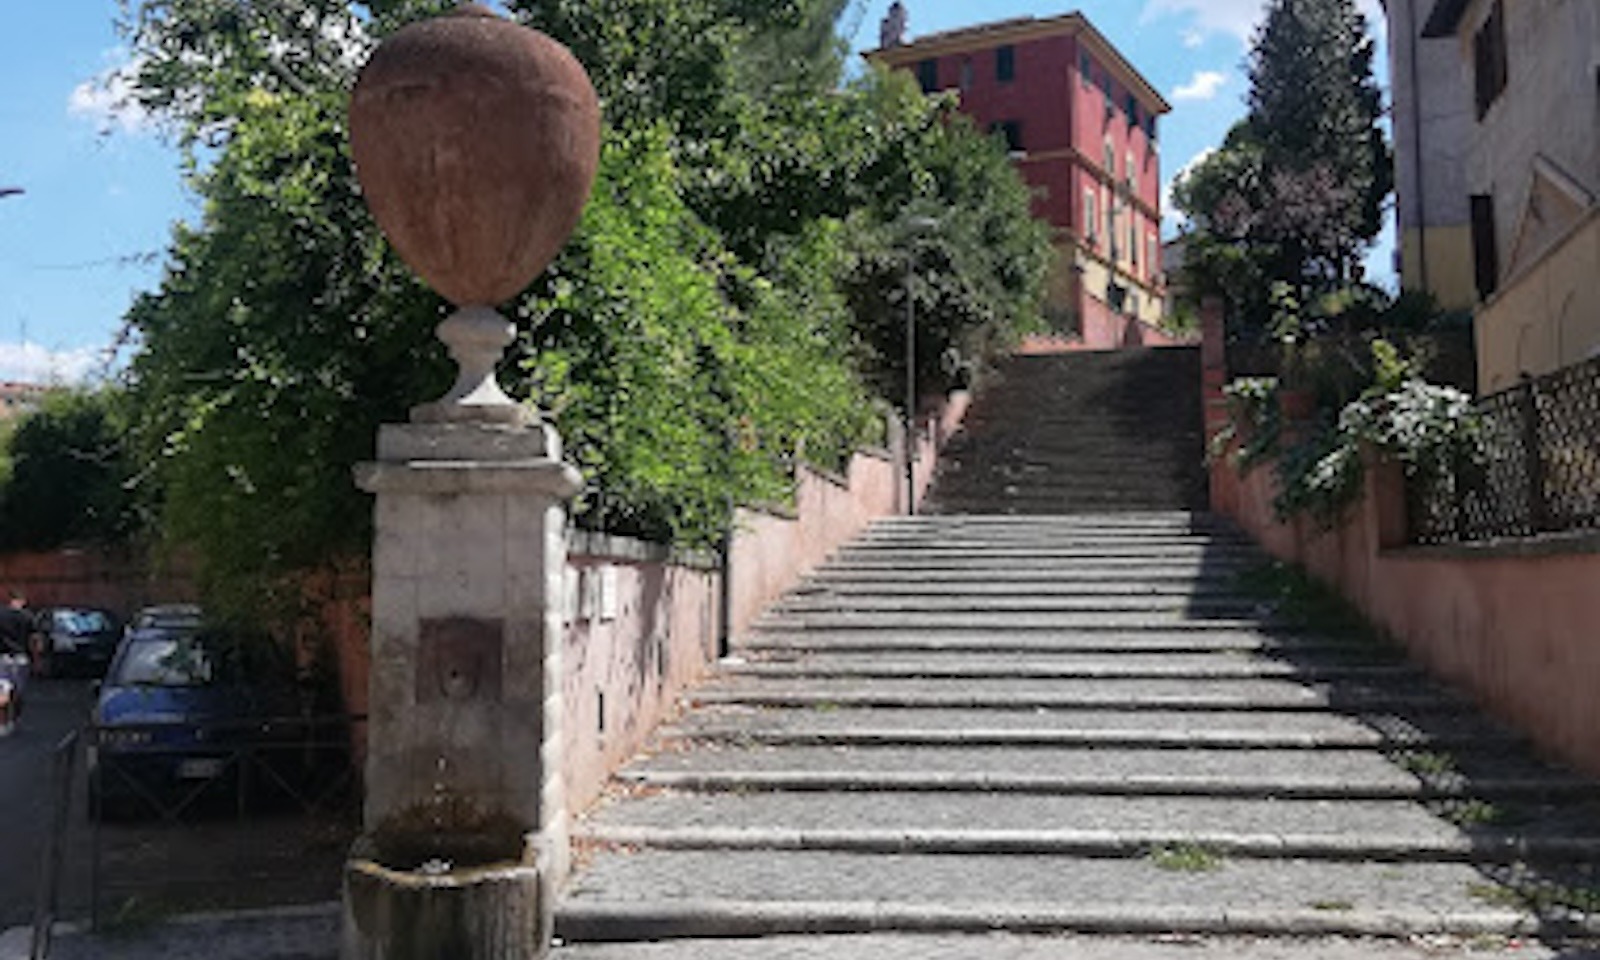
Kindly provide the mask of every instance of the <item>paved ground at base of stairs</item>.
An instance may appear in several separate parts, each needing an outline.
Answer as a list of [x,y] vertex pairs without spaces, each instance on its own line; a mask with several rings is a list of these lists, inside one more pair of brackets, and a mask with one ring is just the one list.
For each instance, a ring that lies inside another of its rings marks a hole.
[[[1421,938],[1406,942],[1337,938],[1299,940],[1204,937],[1143,938],[987,935],[893,935],[886,934],[568,945],[556,949],[553,960],[1064,960],[1417,960],[1600,960],[1600,949],[1554,948],[1527,941],[1435,939]],[[57,936],[51,960],[335,960],[338,908],[325,906],[179,917],[112,936],[93,936],[68,927]],[[29,930],[18,928],[0,934],[0,960],[26,960],[29,947]]]

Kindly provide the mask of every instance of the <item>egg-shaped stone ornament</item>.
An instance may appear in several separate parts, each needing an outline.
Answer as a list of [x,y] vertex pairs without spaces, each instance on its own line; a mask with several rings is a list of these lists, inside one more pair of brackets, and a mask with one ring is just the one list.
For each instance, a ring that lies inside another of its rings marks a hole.
[[546,268],[576,227],[592,187],[599,159],[600,119],[598,99],[584,68],[565,47],[544,34],[512,22],[477,4],[467,3],[446,14],[404,27],[380,44],[361,71],[352,94],[349,115],[351,148],[358,178],[371,213],[402,259],[428,284],[461,309],[440,325],[439,333],[462,368],[459,383],[443,400],[412,412],[415,420],[515,420],[513,412],[497,408],[513,404],[494,383],[493,368],[515,331],[492,307],[516,295]]

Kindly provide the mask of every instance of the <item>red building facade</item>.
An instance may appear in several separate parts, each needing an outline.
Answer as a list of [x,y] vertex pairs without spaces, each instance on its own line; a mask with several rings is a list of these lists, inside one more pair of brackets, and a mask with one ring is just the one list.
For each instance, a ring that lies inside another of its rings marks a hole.
[[1053,18],[1011,20],[933,35],[871,52],[869,59],[914,72],[926,92],[951,91],[959,95],[960,109],[982,127],[1006,136],[1015,163],[1034,191],[1034,213],[1053,226],[1058,257],[1051,283],[1050,311],[1058,329],[1078,331],[1089,346],[1106,347],[1139,341],[1133,324],[1155,325],[1163,314],[1165,294],[1161,265],[1159,119],[1171,106],[1080,13]]

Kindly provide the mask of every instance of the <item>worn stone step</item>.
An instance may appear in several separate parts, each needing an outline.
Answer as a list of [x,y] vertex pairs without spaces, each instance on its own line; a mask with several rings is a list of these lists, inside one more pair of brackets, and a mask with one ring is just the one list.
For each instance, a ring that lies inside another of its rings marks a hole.
[[1323,861],[1425,862],[1486,864],[1583,862],[1600,854],[1600,836],[1533,836],[1497,830],[1447,835],[1328,832],[1243,832],[1212,828],[1181,830],[1168,827],[1087,829],[995,828],[935,828],[903,825],[880,828],[798,827],[787,824],[751,827],[591,825],[578,835],[595,843],[661,850],[820,851],[872,854],[1003,855],[1060,855],[1098,859],[1143,857],[1156,849],[1192,843],[1220,857],[1251,859],[1276,858]]
[[881,546],[853,543],[840,549],[834,556],[844,561],[868,559],[892,562],[930,558],[983,559],[1018,558],[1033,560],[1064,559],[1138,558],[1148,560],[1208,558],[1213,557],[1264,559],[1265,555],[1256,546],[1238,542],[1209,542],[1203,539],[1179,537],[1163,538],[1150,537],[1141,539],[1108,538],[1098,542],[1083,541],[1016,545],[1001,543],[983,547],[925,545],[913,546]]
[[898,561],[875,557],[835,558],[819,569],[815,575],[842,579],[856,576],[914,578],[922,575],[983,576],[996,580],[1030,576],[1064,578],[1099,576],[1124,576],[1135,580],[1143,574],[1165,576],[1186,571],[1217,578],[1236,577],[1260,567],[1264,561],[1261,557],[1247,555],[1215,556],[1196,551],[1189,555],[1174,557],[1126,555],[1121,556],[1093,555],[1059,558],[951,556],[919,556],[913,553]]
[[[1212,934],[1202,937],[1159,931],[1146,935],[1093,935],[1066,933],[975,932],[839,933],[829,936],[786,935],[672,939],[641,942],[585,942],[560,945],[552,955],[557,960],[866,960],[1103,960],[1370,960],[1484,960],[1500,954],[1491,948],[1492,936],[1444,936],[1404,939],[1344,935],[1277,937]],[[1507,946],[1507,955],[1519,960],[1596,960],[1591,956],[1528,939]]]
[[878,930],[989,930],[1315,934],[1527,933],[1538,928],[1539,920],[1522,912],[1492,905],[1494,885],[1469,865],[1432,863],[1387,864],[1223,858],[1208,870],[1162,869],[1154,859],[1092,859],[1063,856],[868,854],[826,852],[600,850],[559,907],[558,934],[568,939],[606,938],[617,935],[660,936]]
[[936,570],[914,571],[822,569],[805,578],[793,592],[794,597],[828,592],[836,595],[879,594],[909,595],[988,594],[1056,595],[1097,594],[1238,595],[1238,574],[1216,571],[1201,572],[1200,564],[1188,568],[1160,568],[1140,572],[1088,568],[1067,573],[1037,570],[1019,570],[997,579],[992,572],[980,570]]
[[1261,609],[1261,601],[1229,593],[1205,594],[1104,592],[1078,595],[1059,593],[919,595],[878,594],[830,595],[825,593],[794,595],[768,608],[774,616],[802,616],[814,613],[865,616],[877,614],[991,614],[998,615],[1101,612],[1115,614],[1146,613],[1213,618],[1246,618]]
[[752,771],[734,770],[676,771],[627,770],[615,778],[625,789],[723,792],[741,795],[762,792],[823,793],[843,792],[998,793],[1127,797],[1239,797],[1335,801],[1382,800],[1590,803],[1597,798],[1594,784],[1577,778],[1550,774],[1506,777],[1365,780],[1352,781],[1329,775],[1287,777],[1258,775],[1200,776],[1153,775],[1104,777],[1090,774],[1076,776],[1016,773],[860,771],[836,770],[792,770]]
[[[1262,628],[1259,624],[1218,626],[1202,621],[1185,621],[1181,623],[1130,628],[1088,625],[1067,629],[993,629],[929,626],[912,629],[885,627],[836,628],[828,631],[771,627],[739,637],[736,648],[743,651],[965,652],[1050,653],[1088,652],[1177,653],[1240,651],[1279,654],[1286,656],[1319,654],[1363,656],[1369,645],[1346,639]],[[1377,655],[1388,649],[1380,646]]]
[[1475,714],[1433,714],[1409,718],[1385,713],[1353,715],[1313,712],[1280,712],[1264,718],[1260,711],[1135,711],[1082,709],[1070,711],[994,710],[975,715],[971,711],[931,708],[877,710],[854,708],[759,708],[730,704],[693,711],[659,732],[663,739],[707,739],[770,745],[990,746],[1141,747],[1152,749],[1353,749],[1495,751],[1526,747],[1521,738]]
[[[1285,855],[1285,847],[1265,838],[1325,838],[1329,847],[1348,851],[1363,839],[1388,838],[1371,851],[1441,849],[1448,855],[1470,836],[1425,805],[1411,800],[1308,800],[1210,797],[1150,797],[1017,794],[895,793],[876,792],[711,794],[668,790],[608,803],[591,812],[576,830],[585,837],[622,829],[666,832],[683,830],[786,831],[812,836],[830,831],[911,836],[920,829],[993,835],[1018,844],[1030,833],[1042,834],[1040,844],[1080,840],[1085,851],[1099,846],[1108,855],[1125,855],[1147,847],[1172,845],[1208,834],[1216,840],[1206,846],[1252,850],[1253,854]],[[1540,820],[1544,807],[1528,805],[1504,807],[1502,817],[1513,811],[1527,819],[1514,828],[1493,828],[1508,837],[1530,837],[1546,843],[1571,836],[1563,819]],[[1560,855],[1593,847],[1594,839],[1585,833],[1585,843],[1566,848]],[[774,847],[795,846],[798,837],[775,842]],[[693,835],[680,835],[683,846],[694,846]],[[734,837],[735,843],[753,843],[755,838]],[[606,833],[607,840],[622,842],[617,833]],[[651,836],[640,836],[639,844],[652,844]]]
[[1182,610],[1156,611],[1088,609],[1051,612],[1003,612],[850,611],[785,613],[779,610],[764,614],[754,624],[756,629],[787,631],[810,630],[832,631],[868,628],[970,630],[1072,630],[1203,629],[1200,624],[1215,630],[1245,630],[1282,626],[1283,622],[1267,619],[1217,616],[1201,620],[1188,619]]
[[959,573],[935,573],[894,577],[868,573],[837,573],[808,577],[789,596],[796,598],[878,596],[916,597],[983,596],[1114,596],[1240,597],[1235,577],[1227,575],[1193,576],[1129,576],[1106,571],[1096,571],[1093,576],[1064,576],[1037,572],[1027,577],[1006,577],[1003,581],[978,571]]
[[915,659],[829,655],[786,660],[726,662],[721,667],[722,676],[804,680],[849,679],[1088,680],[1240,680],[1273,678],[1311,682],[1349,681],[1375,684],[1407,682],[1425,676],[1410,664],[1304,664],[1231,656],[1126,655],[1090,659],[1072,655],[1048,659],[1007,657],[1001,658],[964,656]]
[[917,531],[933,531],[1032,532],[1042,530],[1081,530],[1114,529],[1136,534],[1146,530],[1195,532],[1211,530],[1238,533],[1237,525],[1225,517],[1205,511],[1165,510],[1140,513],[1119,513],[1103,515],[1078,515],[1043,518],[1036,522],[1004,518],[982,517],[963,518],[920,515],[887,517],[874,521],[865,533],[871,535],[882,532]]
[[1241,710],[1283,712],[1338,710],[1364,712],[1454,712],[1470,709],[1464,701],[1435,690],[1347,683],[1334,686],[1307,685],[1283,680],[1072,679],[1060,680],[937,679],[871,680],[767,680],[746,677],[742,683],[711,684],[690,692],[684,699],[690,704],[744,704],[754,706],[815,708],[922,708],[988,710],[1058,710],[1191,711]]
[[[628,775],[652,778],[662,775],[841,775],[1022,778],[1081,783],[1106,781],[1283,784],[1306,782],[1337,783],[1353,789],[1373,789],[1403,796],[1424,784],[1457,785],[1469,791],[1481,781],[1510,779],[1585,783],[1514,754],[1483,754],[1422,767],[1416,773],[1377,751],[1365,749],[1308,751],[1291,749],[1225,750],[1198,748],[1182,751],[1130,747],[1114,750],[1072,747],[901,747],[771,747],[760,744],[733,743],[711,750],[665,751],[642,758],[628,768]],[[1468,773],[1450,767],[1458,762]]]

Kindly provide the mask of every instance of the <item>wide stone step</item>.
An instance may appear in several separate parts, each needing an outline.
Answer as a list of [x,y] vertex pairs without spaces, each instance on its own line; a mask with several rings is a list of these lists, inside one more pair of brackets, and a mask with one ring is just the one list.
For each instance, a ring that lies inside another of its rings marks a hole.
[[913,629],[886,627],[857,627],[818,631],[772,627],[739,638],[735,648],[745,651],[849,651],[1057,653],[1082,652],[1173,653],[1239,651],[1292,655],[1347,652],[1361,656],[1367,645],[1331,637],[1265,629],[1255,622],[1225,625],[1203,621],[1186,621],[1181,623],[1133,628],[1088,626],[1065,629],[980,629],[932,626]]
[[[1319,960],[1487,960],[1485,938],[1432,936],[1423,941],[1365,936],[1297,936],[1284,939],[1246,935],[1209,934],[1201,948],[1196,938],[1162,931],[1146,935],[1090,935],[1086,934],[971,931],[837,934],[829,936],[786,935],[677,939],[652,942],[585,942],[560,945],[552,955],[557,960],[862,960],[970,960],[977,957],[1010,960],[1196,960],[1197,948],[1203,957],[1225,957],[1229,960],[1284,960],[1301,957]],[[1516,960],[1557,960],[1561,948],[1526,940],[1517,943]],[[1573,960],[1572,952],[1560,952],[1559,956]]]
[[[705,751],[666,751],[641,759],[628,767],[625,776],[649,780],[676,775],[816,775],[991,778],[1003,782],[1033,778],[1047,782],[1099,783],[1184,782],[1216,785],[1325,783],[1404,796],[1428,784],[1471,791],[1481,782],[1521,780],[1576,784],[1600,798],[1596,786],[1514,754],[1482,754],[1450,762],[1430,758],[1414,772],[1374,750],[1215,749],[1197,748],[1182,751],[1136,748],[1110,750],[1068,747],[781,747],[736,743]],[[1454,762],[1469,768],[1467,773],[1453,768]]]
[[806,612],[788,613],[777,611],[762,615],[755,625],[758,629],[831,631],[879,627],[899,629],[1006,630],[1141,629],[1201,629],[1200,623],[1215,629],[1242,630],[1282,625],[1267,619],[1218,616],[1200,620],[1188,619],[1184,610],[1157,611],[1090,609],[1048,612],[1008,611],[967,612],[867,611]]
[[659,732],[664,740],[710,740],[779,746],[1035,746],[1168,749],[1327,749],[1446,750],[1459,753],[1527,748],[1514,734],[1473,714],[1435,714],[1411,718],[1385,713],[1355,715],[1309,712],[1277,712],[1265,718],[1260,711],[1128,711],[1087,709],[1074,711],[996,710],[974,715],[971,711],[930,708],[875,710],[842,707],[773,709],[726,705],[693,711]]
[[1187,532],[1199,530],[1219,530],[1237,533],[1237,526],[1225,517],[1203,511],[1166,510],[1132,514],[1083,515],[1046,518],[1033,522],[1002,518],[976,517],[936,517],[921,515],[887,517],[874,521],[866,533],[914,530],[950,531],[955,530],[1028,532],[1038,530],[1116,529],[1130,531],[1181,529]]
[[836,613],[863,616],[878,614],[1029,614],[1101,612],[1119,614],[1143,612],[1218,619],[1243,619],[1259,611],[1261,601],[1229,593],[1202,595],[1175,593],[1108,593],[1072,594],[1043,592],[1018,594],[979,593],[948,595],[854,594],[850,595],[796,594],[768,608],[776,616]]
[[935,570],[898,572],[885,569],[822,569],[805,578],[792,594],[797,596],[826,592],[836,594],[883,593],[900,595],[941,594],[1112,594],[1129,593],[1195,595],[1235,593],[1240,579],[1237,573],[1204,570],[1198,563],[1187,568],[1167,567],[1138,572],[1089,568],[1072,571],[1018,570],[998,579],[988,570]]
[[852,544],[838,551],[835,558],[847,562],[868,559],[892,563],[933,559],[974,559],[978,560],[1017,559],[1035,560],[1068,559],[1135,558],[1144,560],[1219,558],[1264,560],[1265,554],[1253,545],[1242,543],[1207,542],[1196,538],[1175,537],[1162,539],[1152,537],[1135,540],[1109,538],[1099,542],[1061,542],[1030,545],[995,544],[987,546],[941,546],[937,545],[887,546]]
[[1321,830],[1302,832],[1245,832],[1214,828],[1183,830],[1163,826],[1043,829],[1038,827],[969,829],[898,825],[878,828],[800,827],[782,824],[745,827],[595,825],[583,830],[578,836],[596,843],[661,850],[708,850],[825,851],[869,854],[1010,855],[1065,855],[1088,858],[1146,857],[1152,850],[1194,844],[1219,857],[1397,862],[1449,862],[1486,864],[1582,862],[1600,855],[1600,837],[1534,836],[1506,831],[1455,832],[1451,835],[1368,832],[1350,834]]
[[925,679],[815,680],[746,678],[737,683],[710,684],[690,692],[685,699],[694,704],[728,703],[782,707],[930,708],[984,710],[1071,710],[1094,709],[1197,711],[1229,710],[1288,711],[1390,711],[1449,712],[1469,709],[1463,700],[1420,684],[1388,685],[1357,683],[1314,685],[1275,679],[1206,680],[1178,679]]
[[[1212,838],[1207,846],[1254,850],[1254,855],[1284,853],[1265,838],[1317,838],[1329,849],[1351,850],[1364,839],[1385,838],[1368,850],[1457,853],[1470,836],[1423,805],[1412,800],[1346,801],[1200,797],[1055,796],[1034,794],[870,793],[755,793],[746,795],[665,791],[600,806],[578,828],[584,837],[621,829],[650,830],[636,842],[654,844],[654,837],[681,830],[786,831],[815,836],[830,831],[913,836],[919,830],[982,835],[1009,843],[1035,833],[1041,845],[1082,840],[1082,850],[1098,848],[1110,856],[1141,852],[1139,848]],[[1525,827],[1496,834],[1502,839],[1527,837],[1550,841],[1570,836],[1563,821],[1544,825],[1536,820]],[[1594,844],[1593,837],[1566,848],[1566,855]],[[694,846],[693,835],[679,833],[679,846]],[[798,837],[775,841],[773,847],[796,846]],[[701,835],[704,846],[715,845],[714,835]],[[752,843],[756,838],[734,836],[734,843]],[[1539,808],[1529,806],[1529,816],[1537,816]]]
[[1155,553],[1143,557],[1137,553],[1097,554],[1088,552],[1066,557],[963,555],[920,555],[912,550],[900,559],[863,555],[835,558],[817,571],[817,576],[844,578],[861,575],[903,578],[926,574],[981,575],[996,580],[1034,576],[1066,579],[1095,576],[1124,576],[1133,581],[1146,572],[1153,576],[1167,576],[1175,572],[1189,571],[1217,578],[1235,577],[1260,567],[1264,561],[1261,556],[1240,552],[1228,554],[1209,554],[1201,549],[1174,555]]
[[1117,595],[1202,597],[1240,597],[1235,575],[1214,574],[1203,577],[1178,575],[1129,577],[1110,571],[1095,571],[1090,575],[1065,576],[1035,571],[1027,577],[1007,577],[1001,581],[978,570],[893,577],[882,573],[844,571],[809,577],[789,595],[798,598],[822,596],[1028,596]]
[[1163,679],[1168,680],[1237,680],[1274,678],[1309,682],[1349,681],[1372,684],[1389,684],[1413,681],[1425,675],[1409,664],[1296,663],[1229,656],[1199,656],[1133,655],[1088,658],[1071,655],[1047,659],[1010,657],[1002,658],[963,656],[915,659],[830,655],[794,659],[726,663],[721,667],[724,677],[749,677],[763,679],[852,679],[1093,680]]
[[557,934],[572,940],[611,938],[620,932],[651,937],[877,930],[998,930],[1009,929],[1110,932],[1320,934],[1523,934],[1538,928],[1538,919],[1497,905],[1496,886],[1469,865],[1448,863],[1362,863],[1222,858],[1196,870],[1164,868],[1159,858],[1097,859],[1057,855],[895,855],[828,852],[601,850],[559,907]]

